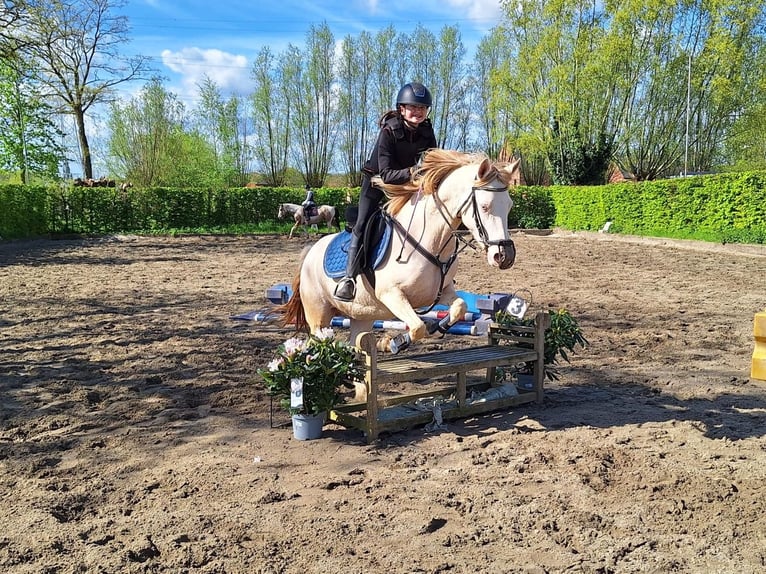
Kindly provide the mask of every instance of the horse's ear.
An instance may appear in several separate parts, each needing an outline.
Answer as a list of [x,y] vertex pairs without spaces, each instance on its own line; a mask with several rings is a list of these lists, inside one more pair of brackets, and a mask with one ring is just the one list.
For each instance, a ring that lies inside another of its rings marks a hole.
[[489,173],[493,168],[491,163],[488,158],[484,158],[481,163],[479,167],[478,173],[476,179],[481,181],[486,179]]
[[504,178],[512,185],[520,185],[520,166],[521,158],[514,158],[513,160],[504,164],[500,169],[505,173]]

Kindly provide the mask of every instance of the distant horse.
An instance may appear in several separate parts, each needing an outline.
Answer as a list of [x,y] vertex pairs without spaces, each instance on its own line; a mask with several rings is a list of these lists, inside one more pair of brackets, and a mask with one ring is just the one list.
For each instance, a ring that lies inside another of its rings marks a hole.
[[[411,182],[403,185],[386,185],[377,177],[373,183],[383,188],[390,200],[385,209],[395,220],[390,249],[375,272],[375,286],[371,285],[364,273],[357,277],[356,297],[352,303],[335,300],[333,294],[337,282],[325,273],[323,264],[325,253],[336,235],[325,236],[304,251],[299,271],[294,280],[292,297],[281,308],[285,325],[294,324],[296,329],[315,333],[321,328],[329,326],[333,317],[340,314],[351,318],[350,340],[353,345],[359,332],[371,331],[375,320],[394,317],[406,323],[410,340],[414,342],[426,336],[429,329],[415,309],[438,303],[450,306],[450,325],[465,315],[466,302],[457,296],[453,280],[457,270],[455,263],[459,250],[459,225],[464,224],[476,242],[485,249],[489,266],[501,269],[511,268],[515,259],[515,247],[509,236],[507,221],[512,202],[508,192],[508,180],[516,164],[493,164],[485,157],[438,149],[427,151]],[[395,350],[386,336],[378,344],[380,350]]]
[[317,206],[317,214],[308,218],[305,216],[303,206],[291,203],[283,203],[279,205],[278,214],[278,218],[282,219],[290,214],[295,222],[289,233],[289,238],[292,238],[295,230],[304,225],[304,230],[308,236],[307,226],[321,223],[325,223],[330,230],[333,225],[340,231],[340,227],[336,215],[336,208],[332,206],[326,205]]

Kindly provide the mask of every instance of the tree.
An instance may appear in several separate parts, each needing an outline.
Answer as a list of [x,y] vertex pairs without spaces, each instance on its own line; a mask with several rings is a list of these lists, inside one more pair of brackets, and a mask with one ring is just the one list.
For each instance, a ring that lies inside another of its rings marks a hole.
[[[511,94],[505,92],[499,73],[504,67],[510,67],[511,55],[507,51],[508,44],[503,27],[497,27],[480,41],[475,54],[473,69],[474,73],[471,99],[476,115],[479,147],[491,158],[499,158],[508,146],[508,137],[512,131],[511,112],[509,108],[513,101]],[[503,75],[508,78],[511,74],[507,72]]]
[[357,40],[348,35],[341,44],[338,66],[338,98],[337,109],[340,141],[339,145],[350,186],[361,186],[362,168],[369,154],[371,133],[376,124],[370,109],[370,102],[373,91],[373,63],[375,59],[374,39],[368,32],[362,32]]
[[200,101],[195,113],[198,132],[210,145],[215,155],[215,174],[223,186],[244,186],[247,182],[247,146],[241,124],[244,120],[241,114],[241,100],[234,95],[225,101],[219,88],[209,77],[205,77],[200,87]]
[[514,15],[513,26],[507,28],[515,60],[508,70],[506,88],[516,95],[515,100],[520,109],[515,120],[521,130],[531,129],[536,132],[546,153],[553,178],[556,183],[569,184],[603,183],[611,154],[614,133],[609,130],[619,112],[613,105],[620,100],[614,96],[619,90],[620,76],[612,70],[619,60],[604,57],[596,50],[604,35],[605,6],[595,0],[563,0],[559,2],[542,4],[531,0],[521,0]]
[[278,66],[270,49],[266,47],[259,52],[254,63],[251,75],[256,84],[250,100],[251,105],[253,129],[256,135],[252,148],[259,169],[265,179],[265,183],[275,187],[283,186],[286,179],[290,137],[291,103],[287,97],[274,97],[278,86],[284,85],[284,80],[281,75],[286,66],[285,60]]
[[33,60],[37,76],[52,97],[56,98],[67,112],[74,117],[84,177],[93,178],[91,151],[86,129],[86,114],[94,104],[112,101],[114,86],[142,78],[149,70],[148,59],[142,56],[124,57],[120,53],[128,39],[128,25],[126,17],[113,15],[115,10],[125,5],[124,0],[82,0],[75,2],[56,1],[30,3],[25,26],[28,42],[21,50]]
[[334,80],[333,67],[335,43],[334,38],[328,26],[324,24],[318,27],[311,27],[307,36],[307,48],[302,52],[292,46],[288,48],[289,60],[284,70],[285,82],[284,91],[293,108],[292,128],[296,143],[295,152],[296,158],[302,169],[306,184],[311,187],[322,187],[329,172],[334,140],[333,123],[335,112],[332,89]]
[[[763,5],[734,0],[715,2],[664,0],[631,0],[609,4],[592,0],[562,0],[546,3],[522,0],[504,5],[510,23],[504,30],[507,38],[507,60],[494,75],[493,91],[510,100],[504,109],[511,110],[512,127],[508,131],[508,141],[546,150],[550,169],[559,183],[592,183],[601,181],[607,162],[615,156],[642,180],[675,173],[684,155],[684,138],[689,136],[689,164],[698,170],[711,168],[733,120],[745,110],[755,81],[751,74],[763,78],[762,67],[744,65],[754,60],[759,28],[763,23]],[[687,76],[690,69],[691,75],[687,91]]]
[[730,0],[717,5],[700,4],[698,18],[701,22],[701,49],[691,60],[693,99],[695,106],[690,131],[693,136],[690,159],[693,169],[700,171],[711,169],[717,159],[733,123],[742,110],[756,104],[752,87],[757,80],[763,80],[763,73],[747,63],[756,61],[758,46],[762,41],[764,8],[761,4]]
[[9,60],[18,52],[20,44],[23,42],[24,22],[24,18],[27,10],[25,2],[4,2],[4,6],[0,11],[0,60]]
[[[372,63],[373,86],[372,103],[373,123],[377,127],[377,120],[387,111],[393,108],[395,98],[399,89],[407,80],[408,73],[406,64],[404,60],[404,53],[400,51],[400,42],[393,26],[389,26],[376,34],[374,40],[375,47],[374,52],[376,57]],[[392,81],[392,72],[399,75]],[[377,137],[377,128],[371,132]]]
[[459,31],[456,27],[445,26],[441,31],[437,45],[436,62],[432,74],[434,105],[435,110],[433,118],[438,147],[464,149],[467,145],[470,118],[469,109],[465,104],[468,85],[463,63],[465,51]]
[[735,117],[754,103],[754,88],[762,77],[761,67],[747,64],[758,61],[756,53],[759,35],[756,31],[763,14],[762,7],[736,1],[720,3],[716,6],[694,2],[683,5],[668,1],[623,14],[622,32],[632,39],[632,51],[644,65],[642,71],[635,67],[634,82],[636,87],[629,101],[630,113],[624,117],[619,148],[629,169],[640,179],[650,179],[671,173],[709,170],[718,161]]
[[741,91],[747,98],[747,102],[743,101],[741,109],[732,113],[730,118],[732,125],[727,134],[721,153],[720,162],[728,168],[740,171],[761,170],[766,169],[766,82],[760,72],[762,68],[761,64],[766,56],[766,40],[762,38],[754,40],[754,57],[748,60],[743,74],[745,85]]
[[[110,134],[108,146],[110,170],[117,176],[142,186],[166,185],[173,181],[176,168],[173,162],[174,151],[179,145],[179,138],[183,131],[184,108],[175,95],[165,90],[160,79],[156,77],[144,87],[138,96],[125,103],[117,101],[112,103],[108,124]],[[183,162],[188,162],[190,158],[185,158]]]
[[0,166],[3,170],[20,171],[22,183],[29,183],[33,175],[51,178],[57,177],[60,163],[65,161],[64,151],[59,142],[62,134],[53,121],[54,114],[51,109],[41,97],[35,83],[29,78],[22,77],[18,72],[19,66],[8,65],[3,59],[0,63]]

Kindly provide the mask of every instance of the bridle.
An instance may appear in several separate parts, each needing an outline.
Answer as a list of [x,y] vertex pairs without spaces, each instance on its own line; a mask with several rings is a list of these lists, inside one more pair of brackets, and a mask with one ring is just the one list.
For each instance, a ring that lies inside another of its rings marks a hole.
[[[413,246],[416,251],[440,270],[440,286],[434,301],[425,312],[430,311],[440,300],[444,287],[444,279],[460,253],[468,247],[475,248],[470,242],[465,239],[452,222],[455,218],[449,219],[444,212],[446,208],[435,191],[432,196],[443,208],[438,209],[440,215],[450,229],[450,238],[446,240],[435,254],[429,252],[414,238],[409,234],[409,230],[383,209],[384,218],[389,220],[393,226],[406,242]],[[486,249],[493,245],[497,245],[503,248],[514,247],[512,239],[490,240],[485,226],[479,217],[478,204],[476,197],[476,191],[501,192],[507,192],[507,188],[498,188],[487,186],[472,186],[470,193],[460,205],[457,211],[457,215],[462,220],[470,204],[473,211],[474,223],[479,235],[480,241]],[[439,258],[451,239],[454,239],[454,246],[450,255],[444,261]],[[403,252],[400,252],[396,262],[401,262]],[[463,246],[459,247],[462,241]]]
[[[487,186],[472,186],[470,194],[463,202],[458,210],[461,220],[462,220],[470,202],[473,212],[474,223],[480,237],[480,241],[485,248],[495,245],[505,248],[514,246],[513,239],[508,239],[490,240],[486,228],[478,214],[479,212],[476,196],[476,191],[483,191],[496,193],[507,192],[507,188],[498,188]],[[453,230],[453,236],[456,231],[452,228],[451,224],[440,210],[441,215]]]

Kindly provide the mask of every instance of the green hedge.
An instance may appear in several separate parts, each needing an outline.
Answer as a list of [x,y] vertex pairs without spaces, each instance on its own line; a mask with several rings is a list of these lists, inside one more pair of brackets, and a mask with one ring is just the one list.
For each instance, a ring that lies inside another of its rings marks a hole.
[[577,187],[556,186],[548,188],[556,208],[554,225],[573,230],[598,230],[608,221],[612,221],[611,232],[652,236],[698,239],[721,242],[766,243],[766,172],[744,172],[707,176],[701,176],[635,183],[622,183],[603,186]]
[[[38,187],[15,185],[1,185],[0,190],[0,236],[7,239],[54,234],[104,234],[122,232],[141,232],[154,233],[173,230],[231,227],[277,221],[278,205],[283,202],[300,203],[305,199],[305,190],[289,188],[176,189],[168,188],[126,189],[99,187]],[[347,204],[347,193],[355,199],[359,194],[347,189],[322,188],[314,191],[317,203],[337,206],[342,220]]]
[[0,238],[4,239],[37,236],[44,234],[48,231],[50,194],[48,189],[43,186],[26,186],[18,184],[0,185]]
[[[509,228],[546,228],[556,226],[572,230],[599,230],[608,221],[612,222],[611,232],[664,237],[690,238],[721,242],[766,243],[766,172],[747,172],[643,182],[584,187],[557,186],[547,187],[518,187],[510,189],[514,205],[509,216]],[[128,189],[106,188],[21,186],[0,184],[0,237],[8,239],[54,234],[101,234],[123,232],[159,233],[187,229],[235,229],[241,226],[275,223],[279,202],[301,203],[305,198],[304,190],[292,188],[173,189],[169,188]],[[316,203],[336,206],[341,220],[349,203],[357,202],[359,189],[322,188],[315,190]]]

